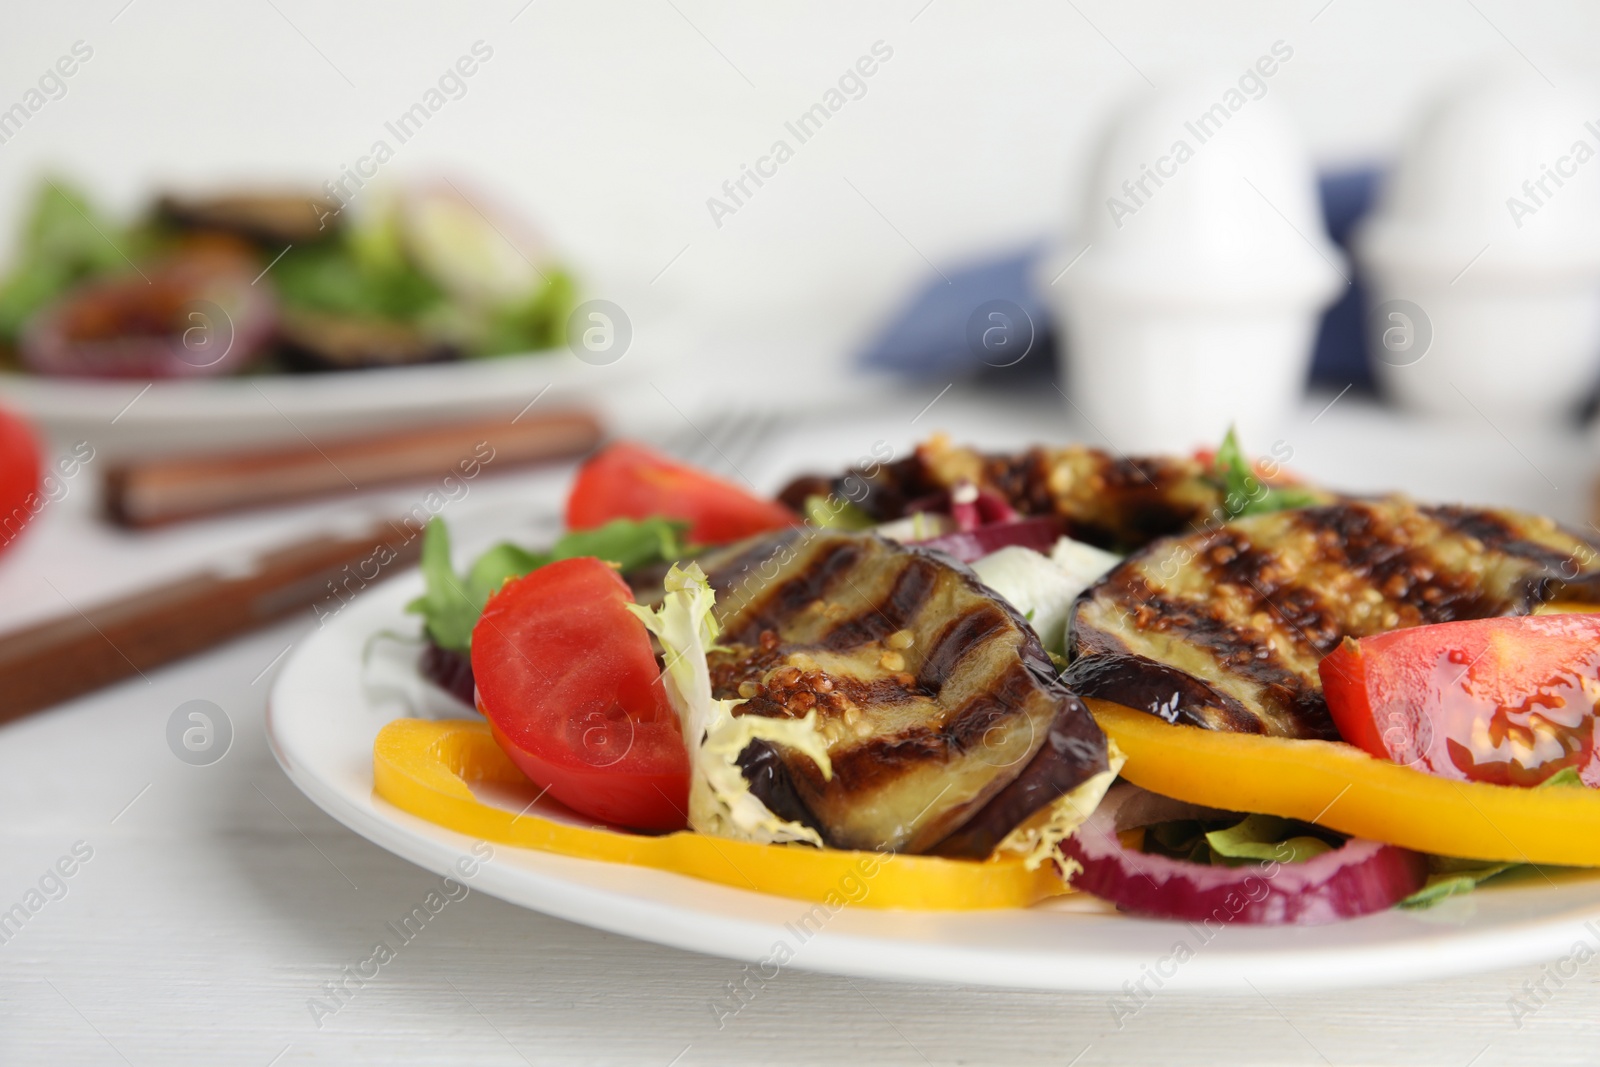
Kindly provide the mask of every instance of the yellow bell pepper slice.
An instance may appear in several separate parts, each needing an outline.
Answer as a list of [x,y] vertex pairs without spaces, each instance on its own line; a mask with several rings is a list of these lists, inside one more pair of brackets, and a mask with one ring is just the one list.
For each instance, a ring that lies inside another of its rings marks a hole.
[[1231,810],[1300,819],[1356,836],[1445,856],[1495,861],[1600,867],[1600,790],[1572,787],[1529,789],[1446,779],[1373,757],[1351,744],[1217,731],[1168,723],[1149,713],[1090,698],[1087,703],[1101,727],[1128,757],[1121,776],[1146,789],[1187,802]]
[[965,910],[1025,907],[1068,890],[1051,864],[1027,871],[1020,857],[980,862],[733,841],[685,831],[659,836],[646,836],[570,824],[531,814],[520,815],[479,802],[467,782],[528,785],[528,780],[500,749],[484,722],[401,719],[387,723],[375,739],[373,755],[375,793],[394,806],[448,829],[485,840],[575,857],[665,870],[726,885],[806,901],[880,909]]
[[1600,605],[1573,601],[1553,601],[1534,606],[1533,614],[1538,615],[1580,613],[1595,613],[1600,612]]

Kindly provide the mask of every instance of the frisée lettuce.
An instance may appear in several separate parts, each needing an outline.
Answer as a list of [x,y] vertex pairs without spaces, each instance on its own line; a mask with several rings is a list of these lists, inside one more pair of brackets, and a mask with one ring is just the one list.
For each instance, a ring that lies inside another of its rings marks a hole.
[[706,657],[720,631],[714,612],[715,595],[699,565],[691,563],[686,569],[674,564],[665,580],[665,597],[659,609],[637,604],[628,606],[661,643],[665,658],[663,677],[669,698],[680,719],[691,766],[688,823],[697,832],[758,843],[806,842],[821,848],[822,842],[815,829],[777,817],[751,790],[736,759],[749,743],[760,738],[802,752],[814,761],[826,779],[832,777],[832,764],[813,709],[800,719],[777,719],[754,715],[736,717],[732,710],[744,701],[714,699]]

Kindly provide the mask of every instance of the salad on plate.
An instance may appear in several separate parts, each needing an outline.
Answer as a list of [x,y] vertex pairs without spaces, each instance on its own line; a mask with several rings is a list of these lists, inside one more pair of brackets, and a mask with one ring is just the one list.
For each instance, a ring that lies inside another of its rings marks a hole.
[[[1018,907],[1077,891],[1143,917],[1244,924],[1329,923],[1395,907],[1422,908],[1529,867],[1600,867],[1600,757],[1595,742],[1600,675],[1600,558],[1591,543],[1545,518],[1503,510],[1348,496],[1296,480],[1275,458],[1249,459],[1231,433],[1214,452],[1130,459],[1076,444],[989,455],[934,436],[901,461],[878,453],[838,476],[801,476],[772,500],[628,442],[612,443],[579,469],[565,508],[566,534],[542,549],[502,542],[457,573],[443,521],[429,523],[423,554],[421,675],[463,705],[454,718],[398,718],[379,731],[373,753],[376,794],[413,815],[486,839],[584,858],[651,867],[781,896],[822,901],[850,871],[874,881],[861,906],[938,910]],[[532,785],[539,800],[518,814],[479,798],[492,785]]]
[[250,374],[362,370],[542,351],[561,345],[575,300],[573,281],[536,234],[452,181],[369,189],[353,204],[303,192],[222,191],[211,195],[161,194],[132,221],[116,220],[63,180],[45,179],[38,188],[0,283],[0,368],[54,378],[167,380]]

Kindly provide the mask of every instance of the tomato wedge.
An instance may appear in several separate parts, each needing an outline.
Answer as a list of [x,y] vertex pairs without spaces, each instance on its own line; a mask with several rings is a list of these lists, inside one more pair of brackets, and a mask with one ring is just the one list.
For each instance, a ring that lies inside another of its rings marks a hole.
[[1586,785],[1600,788],[1600,764],[1595,743],[1597,702],[1600,698],[1600,618],[1593,615],[1546,615],[1493,618],[1414,627],[1345,642],[1319,664],[1319,671],[1330,712],[1343,738],[1373,755],[1448,778],[1516,786],[1535,786],[1566,767],[1575,768]]
[[509,583],[490,598],[472,634],[472,662],[479,708],[489,721],[496,741],[525,775],[575,812],[616,825],[646,831],[671,831],[685,826],[690,767],[678,719],[667,699],[645,626],[626,607],[633,597],[617,573],[597,558],[582,557],[553,562]]
[[720,544],[799,523],[799,517],[781,504],[754,495],[737,486],[691,466],[680,464],[632,442],[617,442],[598,453],[581,467],[567,502],[566,525],[571,530],[591,529],[618,518],[641,519],[657,516],[689,522],[688,540],[700,544]]
[[41,487],[41,461],[39,444],[30,426],[23,419],[0,409],[0,552],[10,546],[44,502],[38,495]]

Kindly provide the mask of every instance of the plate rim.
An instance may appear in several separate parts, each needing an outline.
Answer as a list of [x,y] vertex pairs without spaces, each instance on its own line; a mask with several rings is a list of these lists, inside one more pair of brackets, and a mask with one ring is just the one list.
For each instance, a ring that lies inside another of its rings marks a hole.
[[[242,415],[259,415],[262,394],[270,404],[285,405],[296,415],[407,409],[439,403],[433,389],[444,383],[473,401],[492,385],[533,372],[545,371],[554,382],[569,381],[584,373],[583,366],[564,346],[492,357],[424,363],[406,366],[299,373],[250,374],[178,379],[53,377],[14,370],[0,371],[0,395],[43,419],[93,419],[107,410],[118,413],[118,421],[133,426],[166,424],[175,417],[200,423],[222,422]],[[129,404],[137,393],[141,402]]]

